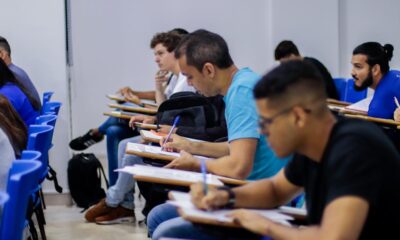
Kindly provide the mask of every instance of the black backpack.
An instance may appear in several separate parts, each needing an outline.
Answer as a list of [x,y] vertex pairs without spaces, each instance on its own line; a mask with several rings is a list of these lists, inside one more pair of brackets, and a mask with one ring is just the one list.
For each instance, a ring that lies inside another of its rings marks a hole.
[[106,183],[107,189],[109,185],[102,166],[100,162],[94,154],[90,153],[82,153],[74,155],[68,164],[68,182],[71,195],[78,207],[84,208],[83,212],[91,206],[98,203],[100,200],[106,196],[104,190],[101,186],[101,174],[104,178]]
[[179,126],[195,127],[193,126],[204,127],[215,126],[218,122],[218,114],[217,110],[213,104],[205,97],[199,94],[191,92],[179,92],[174,94],[166,101],[165,101],[159,106],[157,114],[157,124],[163,124],[172,125],[176,116],[179,115],[180,117]]

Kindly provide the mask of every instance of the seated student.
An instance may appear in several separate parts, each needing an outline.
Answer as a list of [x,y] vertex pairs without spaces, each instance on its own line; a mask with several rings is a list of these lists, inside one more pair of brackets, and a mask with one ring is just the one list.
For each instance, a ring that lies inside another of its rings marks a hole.
[[[266,75],[256,86],[254,92],[260,116],[260,126],[278,157],[296,153],[292,161],[273,178],[261,180],[237,188],[220,190],[211,189],[204,197],[202,186],[198,184],[192,186],[191,191],[193,202],[197,207],[204,209],[214,209],[223,207],[230,203],[237,208],[272,208],[284,204],[304,190],[308,213],[307,218],[309,226],[304,228],[285,226],[274,222],[256,213],[244,209],[235,211],[231,216],[245,228],[257,234],[277,239],[390,239],[396,236],[400,220],[398,216],[400,209],[400,192],[394,189],[400,189],[400,156],[390,141],[379,128],[368,122],[352,119],[336,119],[326,106],[324,86],[321,77],[313,66],[308,63],[299,61],[291,61],[276,68]],[[201,231],[190,223],[185,222],[185,232],[178,226],[165,231],[163,236],[196,239],[216,239],[213,233]],[[228,229],[219,230],[229,240],[230,233]]]
[[0,190],[5,192],[6,187],[8,172],[11,166],[13,160],[20,157],[22,150],[26,148],[27,140],[27,129],[24,123],[12,106],[8,100],[8,99],[1,95],[0,96],[0,160]]
[[368,116],[380,118],[391,119],[396,108],[396,105],[394,101],[394,97],[400,98],[400,72],[396,70],[390,70],[389,63],[393,55],[393,46],[389,44],[385,44],[384,46],[376,42],[367,42],[358,46],[353,50],[352,63],[353,68],[351,74],[355,81],[354,89],[359,90],[363,90],[369,87],[375,90],[374,94],[368,109]]
[[29,77],[25,71],[13,63],[11,57],[11,48],[6,38],[0,36],[0,57],[5,63],[8,67],[13,73],[15,77],[24,87],[35,100],[37,102],[41,105],[41,100],[37,90]]
[[25,88],[22,84],[17,81],[13,74],[1,58],[0,61],[0,94],[4,95],[11,103],[14,108],[22,119],[27,127],[35,122],[36,117],[39,115],[40,107],[40,103],[35,100]]
[[[248,68],[237,69],[231,58],[227,44],[221,36],[205,30],[197,30],[184,38],[175,52],[178,59],[182,72],[196,89],[207,97],[219,94],[223,95],[226,106],[225,113],[228,129],[228,142],[220,143],[201,142],[192,144],[174,135],[172,142],[166,143],[164,147],[182,150],[180,157],[172,161],[167,167],[195,171],[200,171],[200,161],[189,153],[216,157],[217,159],[206,162],[207,171],[214,174],[241,179],[255,180],[273,176],[286,164],[287,159],[279,159],[267,144],[265,139],[258,131],[258,122],[255,102],[252,95],[253,88],[260,77]],[[176,209],[164,204],[155,208],[149,213],[148,224],[150,236],[158,225],[162,224],[166,229],[175,224],[174,219],[177,215]]]
[[[173,54],[174,49],[179,43],[181,36],[174,33],[165,32],[167,33],[157,33],[152,39],[150,45],[154,52],[156,62],[161,70],[171,72],[173,74],[168,87],[164,88],[160,82],[160,78],[156,77],[156,96],[165,95],[162,101],[169,97],[174,93],[182,91],[190,91],[194,92],[195,90],[187,84],[186,79],[180,72],[179,65]],[[110,184],[114,185],[118,174],[114,172],[118,161],[117,151],[119,142],[123,139],[134,136],[139,134],[135,130],[128,126],[128,122],[120,119],[111,117],[106,120],[99,128],[90,130],[85,135],[75,139],[70,142],[70,147],[75,150],[82,150],[95,143],[101,141],[105,133],[107,136],[107,152],[109,167]],[[165,93],[157,93],[159,91],[165,91]]]
[[325,66],[318,60],[314,58],[310,57],[303,57],[301,56],[297,47],[293,42],[288,40],[285,40],[280,42],[277,46],[275,50],[275,60],[280,61],[281,63],[289,60],[300,59],[310,62],[315,65],[320,72],[322,76],[325,83],[328,98],[335,99],[339,100],[339,96],[333,80],[331,75]]
[[[102,225],[129,222],[133,222],[135,218],[134,209],[134,200],[133,193],[135,182],[131,174],[119,172],[116,184],[109,188],[106,193],[106,198],[101,200],[98,204],[88,210],[85,215],[85,219],[89,222],[95,222]],[[209,98],[218,114],[218,123],[213,127],[178,127],[177,132],[187,137],[196,137],[196,139],[202,139],[210,141],[214,141],[227,136],[226,122],[224,115],[224,103],[221,95],[215,97]],[[140,136],[122,140],[119,145],[118,156],[118,168],[122,168],[126,166],[131,166],[137,164],[144,164],[142,158],[138,156],[127,154],[125,154],[126,146],[128,142],[138,142],[142,139]],[[144,214],[150,210],[147,204],[142,212]],[[142,195],[146,198],[145,194],[142,191]],[[162,127],[170,127],[165,125]]]

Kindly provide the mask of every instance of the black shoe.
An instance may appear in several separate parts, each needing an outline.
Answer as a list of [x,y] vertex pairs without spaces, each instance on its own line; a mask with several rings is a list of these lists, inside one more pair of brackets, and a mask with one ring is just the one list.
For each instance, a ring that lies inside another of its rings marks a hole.
[[104,139],[104,136],[99,134],[98,136],[92,135],[92,130],[88,130],[90,131],[88,132],[84,135],[74,139],[69,143],[70,148],[77,151],[85,150],[86,149],[92,145],[101,141]]

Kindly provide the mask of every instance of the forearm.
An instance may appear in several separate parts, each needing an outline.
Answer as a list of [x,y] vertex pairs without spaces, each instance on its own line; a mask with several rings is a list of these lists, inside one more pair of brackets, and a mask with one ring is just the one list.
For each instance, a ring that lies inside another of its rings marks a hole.
[[207,161],[207,170],[212,173],[218,175],[234,178],[239,179],[243,179],[247,178],[251,171],[251,167],[245,166],[232,159],[232,156],[228,155],[214,160]]
[[283,203],[277,198],[272,181],[269,179],[264,179],[253,182],[247,184],[233,189],[235,193],[235,207],[240,208],[274,208],[281,205]]
[[141,99],[151,100],[155,100],[156,99],[155,95],[155,91],[134,91],[133,93]]
[[300,240],[305,239],[309,240],[318,239],[327,239],[330,237],[328,236],[323,237],[323,235],[320,227],[315,226],[305,227],[290,227],[286,226],[276,223],[271,223],[267,225],[266,225],[262,232],[258,232],[263,235],[270,237],[275,240]]
[[189,148],[188,152],[192,154],[194,154],[206,156],[216,158],[222,157],[228,155],[229,155],[229,144],[226,142],[217,143],[211,142],[196,142],[192,141]]
[[157,90],[155,92],[155,99],[156,103],[160,105],[162,103],[166,100],[166,97],[163,91]]

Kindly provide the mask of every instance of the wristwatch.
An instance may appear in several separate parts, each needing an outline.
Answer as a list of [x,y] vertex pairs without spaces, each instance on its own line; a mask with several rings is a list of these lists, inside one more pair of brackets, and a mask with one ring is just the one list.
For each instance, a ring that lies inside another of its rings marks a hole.
[[224,208],[233,208],[235,204],[236,200],[236,196],[232,189],[226,186],[222,186],[217,188],[219,190],[226,191],[228,194],[228,201],[225,205]]

